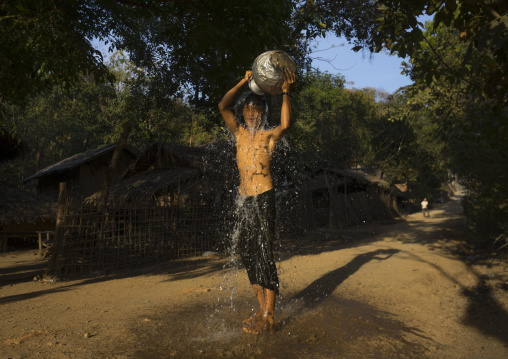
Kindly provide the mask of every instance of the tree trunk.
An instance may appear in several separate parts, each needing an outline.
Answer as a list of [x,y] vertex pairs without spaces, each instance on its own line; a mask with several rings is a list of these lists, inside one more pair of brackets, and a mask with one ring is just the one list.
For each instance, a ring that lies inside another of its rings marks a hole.
[[104,183],[102,195],[102,204],[104,207],[107,202],[109,196],[109,192],[112,180],[113,174],[116,170],[120,161],[121,154],[127,143],[128,136],[132,130],[132,124],[126,123],[124,127],[118,143],[112,156],[110,164],[106,173],[106,177]]
[[337,188],[333,186],[330,182],[328,178],[328,174],[325,173],[325,180],[327,187],[329,195],[329,228],[334,229],[338,228],[338,205],[339,205],[338,201],[338,197]]
[[67,190],[67,182],[59,182],[59,189],[58,206],[56,224],[54,239],[51,256],[49,262],[48,267],[45,273],[46,276],[55,273],[57,270],[58,257],[59,257],[63,242],[64,233],[64,229],[63,225],[64,219],[66,212],[67,201],[68,197]]

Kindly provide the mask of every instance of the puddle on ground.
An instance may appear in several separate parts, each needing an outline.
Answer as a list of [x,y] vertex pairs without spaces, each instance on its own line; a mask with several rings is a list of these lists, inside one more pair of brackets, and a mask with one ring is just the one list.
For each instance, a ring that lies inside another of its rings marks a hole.
[[412,328],[399,321],[394,313],[384,312],[364,303],[338,298],[332,295],[310,309],[305,307],[303,301],[289,299],[278,302],[276,335],[255,336],[242,332],[241,322],[251,310],[248,304],[238,298],[236,307],[199,306],[172,312],[161,310],[156,319],[148,324],[138,321],[134,326],[135,345],[122,346],[119,352],[134,354],[134,358],[142,359],[165,358],[336,358],[425,358],[429,350],[435,351],[437,344],[416,328]]

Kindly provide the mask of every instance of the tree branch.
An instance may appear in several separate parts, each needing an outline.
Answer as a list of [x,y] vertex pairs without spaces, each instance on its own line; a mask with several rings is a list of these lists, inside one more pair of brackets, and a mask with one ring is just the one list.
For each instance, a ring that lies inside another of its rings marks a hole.
[[[132,6],[136,7],[149,8],[153,5],[154,1],[152,1],[141,3],[136,1],[124,0],[113,0],[124,5]],[[177,2],[180,0],[165,0],[161,2]]]
[[491,7],[487,4],[483,2],[481,2],[481,6],[488,12],[496,19],[500,19],[501,17],[497,11],[496,11]]
[[449,65],[445,63],[441,56],[440,56],[436,50],[423,34],[422,35],[423,37],[425,42],[427,43],[431,50],[435,55],[440,63],[442,63],[448,72],[460,80],[461,80],[471,85],[478,89],[482,89],[478,85],[463,77],[458,75]]
[[[301,11],[303,16],[314,11],[320,7],[326,5],[332,1],[333,0],[325,0],[321,2],[314,2],[314,4],[312,0],[306,0],[304,5],[299,9],[296,10],[296,14],[297,13]],[[299,33],[305,28],[307,24],[305,22],[301,21],[296,24],[291,36],[291,37],[294,41],[298,36]]]

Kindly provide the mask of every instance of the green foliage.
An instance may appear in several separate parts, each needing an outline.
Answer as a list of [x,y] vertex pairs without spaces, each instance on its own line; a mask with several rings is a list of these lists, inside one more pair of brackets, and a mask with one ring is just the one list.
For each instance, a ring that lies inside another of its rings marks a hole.
[[304,80],[307,86],[298,93],[293,102],[293,116],[295,120],[288,138],[293,149],[299,153],[302,160],[309,166],[321,165],[347,167],[364,165],[372,155],[371,141],[373,136],[372,125],[375,120],[375,103],[371,96],[362,90],[350,90],[344,88],[345,79],[341,76],[334,76],[327,73],[308,73]]
[[79,82],[82,76],[88,76],[100,82],[114,80],[104,64],[101,54],[91,46],[90,40],[96,38],[109,42],[113,48],[127,50],[136,66],[146,69],[153,80],[170,96],[178,95],[185,87],[192,88],[193,100],[198,101],[216,100],[233,78],[249,67],[255,57],[267,48],[286,48],[291,50],[290,29],[291,3],[285,0],[258,2],[243,0],[232,2],[223,0],[207,1],[196,0],[135,2],[115,0],[93,0],[89,1],[63,0],[32,1],[26,0],[8,0],[0,3],[0,59],[3,65],[0,71],[0,99],[2,103],[21,102],[29,96],[55,84],[68,87]]
[[106,86],[96,86],[89,82],[83,82],[80,86],[68,91],[56,86],[51,92],[44,93],[29,100],[26,109],[14,106],[10,107],[7,112],[6,121],[9,127],[14,129],[28,144],[29,151],[23,158],[6,164],[1,165],[5,167],[2,180],[14,183],[31,174],[47,166],[73,154],[97,147],[104,142],[98,136],[103,133],[110,133],[119,120],[117,111],[118,105],[116,94],[113,88]]
[[129,51],[131,58],[137,65],[147,69],[154,81],[170,95],[174,95],[187,88],[191,93],[190,100],[197,105],[203,105],[210,102],[217,103],[220,98],[252,63],[255,57],[267,49],[278,48],[291,49],[292,42],[288,43],[291,10],[289,2],[282,0],[266,2],[255,2],[243,0],[233,2],[221,0],[211,1],[189,0],[185,1],[155,1],[135,17],[122,19],[115,31],[117,38],[114,45]]
[[8,0],[0,3],[0,60],[6,65],[0,73],[0,82],[4,85],[0,93],[0,103],[17,102],[54,84],[69,86],[78,82],[85,75],[98,81],[114,81],[107,69],[100,53],[92,48],[90,40],[96,38],[110,44],[110,49],[125,50],[137,67],[146,69],[155,85],[171,97],[180,95],[187,90],[190,94],[189,101],[198,106],[209,106],[216,103],[244,71],[250,67],[254,58],[263,51],[279,48],[293,55],[301,70],[309,68],[309,41],[330,32],[346,37],[348,41],[358,46],[364,46],[370,41],[378,11],[369,1],[359,0],[343,1],[335,0],[322,2],[286,0],[260,1],[240,0],[233,2],[225,0],[202,1],[198,0],[174,1],[159,0],[149,1],[97,0],[84,1],[70,0],[32,1],[28,0]]
[[376,23],[375,21],[379,15],[379,10],[373,5],[371,1],[359,0],[331,0],[325,1],[304,0],[300,1],[292,1],[295,10],[292,15],[292,26],[293,28],[292,37],[296,40],[300,38],[307,40],[322,36],[325,37],[328,32],[332,32],[338,37],[344,37],[359,50],[368,44],[375,29]]
[[345,78],[325,73],[308,73],[304,81],[306,85],[293,100],[294,123],[288,137],[292,149],[296,151],[301,161],[308,166],[325,166],[349,168],[354,166],[375,168],[383,173],[383,178],[393,183],[406,182],[412,183],[412,190],[418,195],[420,191],[425,195],[431,194],[446,178],[447,173],[441,158],[442,144],[435,141],[437,127],[425,120],[425,116],[416,116],[409,118],[403,115],[406,108],[404,104],[405,98],[401,95],[386,97],[372,89],[356,90],[344,89]]
[[489,187],[483,185],[477,182],[473,183],[469,181],[466,183],[470,191],[470,195],[465,198],[464,208],[467,218],[467,224],[469,229],[470,239],[473,243],[482,246],[488,246],[492,249],[502,249],[506,250],[506,243],[508,243],[508,202],[506,199],[506,189],[499,184]]
[[86,19],[91,20],[97,14],[88,7],[81,5],[75,1],[59,1],[55,0],[41,1],[7,1],[0,2],[0,61],[2,65],[0,69],[0,103],[20,103],[28,96],[54,84],[67,87],[78,82],[85,75],[100,82],[113,79],[103,62],[101,53],[93,48],[87,38],[90,34],[87,30],[88,25],[82,21]]
[[425,116],[425,110],[411,112],[409,105],[408,89],[400,89],[398,93],[376,103],[376,118],[370,125],[373,135],[370,141],[373,155],[370,163],[381,171],[384,179],[391,183],[408,183],[411,194],[414,198],[431,197],[441,186],[443,182],[447,180],[447,165],[442,156],[443,144],[436,138],[440,129]]
[[[503,218],[507,218],[508,191],[505,184],[508,176],[508,111],[495,96],[486,96],[485,89],[490,86],[488,71],[485,77],[474,71],[475,66],[485,61],[485,55],[482,51],[462,42],[460,33],[454,29],[429,23],[424,34],[426,41],[419,44],[420,50],[414,52],[410,64],[406,64],[406,71],[415,83],[407,91],[406,117],[419,117],[418,123],[428,128],[434,128],[434,140],[446,166],[459,176],[470,194],[468,216],[476,231],[474,236],[486,238],[487,242],[507,230],[507,224]],[[460,81],[454,76],[448,75],[453,73],[461,75]],[[464,66],[472,71],[468,72],[462,71]]]
[[139,70],[120,53],[112,57],[110,71],[118,78],[113,85],[98,84],[85,78],[69,89],[55,86],[50,90],[31,97],[25,107],[12,105],[7,109],[5,119],[8,127],[20,135],[29,146],[29,150],[23,158],[0,165],[0,181],[16,184],[21,180],[41,169],[71,155],[118,141],[123,125],[128,122],[134,127],[128,142],[142,150],[156,141],[180,143],[194,146],[218,140],[224,136],[224,132],[200,112],[194,109],[182,100],[161,96],[152,88],[151,80],[144,71]]
[[[475,92],[484,99],[491,99],[497,108],[505,107],[507,102],[508,84],[508,6],[505,1],[473,1],[407,0],[402,1],[381,0],[377,3],[383,15],[378,18],[378,26],[369,47],[371,51],[379,51],[386,47],[393,53],[397,53],[400,57],[413,56],[419,57],[420,69],[427,74],[427,84],[431,84],[433,76],[451,83],[461,81],[466,83],[466,90]],[[463,47],[467,48],[461,59],[461,66],[453,66],[447,62],[441,47],[444,43],[436,43],[437,37],[430,37],[429,28],[425,30],[423,25],[417,21],[418,16],[425,15],[434,15],[432,31],[440,32],[444,27],[455,33],[460,42],[448,47],[452,52]],[[432,67],[431,62],[424,59],[426,51],[429,58],[434,58],[446,66]]]

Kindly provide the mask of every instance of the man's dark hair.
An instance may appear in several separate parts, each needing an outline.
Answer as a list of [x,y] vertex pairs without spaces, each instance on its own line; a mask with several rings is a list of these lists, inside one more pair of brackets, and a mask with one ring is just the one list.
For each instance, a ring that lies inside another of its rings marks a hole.
[[261,96],[254,93],[250,93],[245,99],[244,102],[244,106],[247,105],[251,105],[258,106],[260,107],[262,112],[266,112],[266,100],[264,96]]

